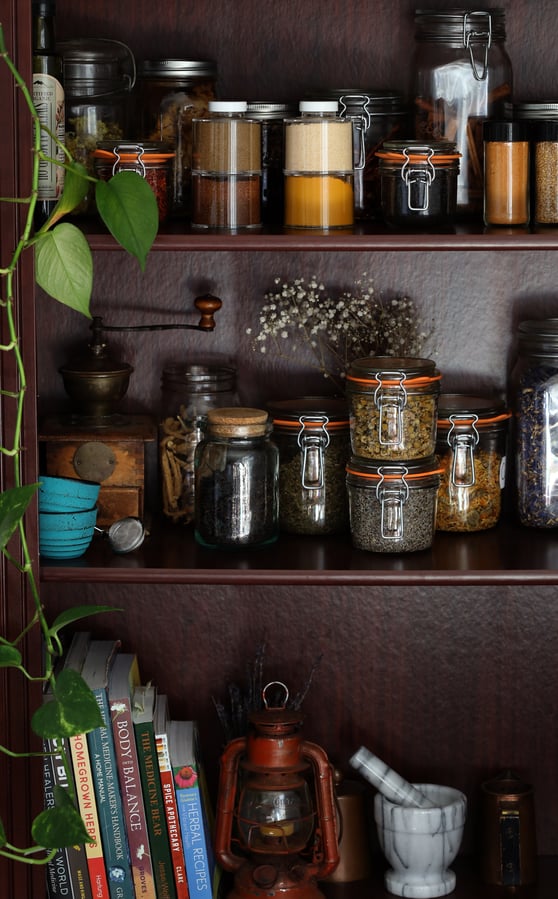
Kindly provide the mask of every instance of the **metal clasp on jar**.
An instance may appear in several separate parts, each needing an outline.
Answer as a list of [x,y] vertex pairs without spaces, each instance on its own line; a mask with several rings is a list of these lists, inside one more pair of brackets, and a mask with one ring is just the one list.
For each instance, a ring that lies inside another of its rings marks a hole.
[[479,415],[467,413],[469,414],[453,414],[448,417],[451,424],[447,437],[447,442],[453,452],[452,470],[451,475],[453,485],[460,487],[469,487],[475,485],[474,450],[479,441],[479,435],[476,425]]
[[[143,146],[138,144],[119,144],[113,148],[113,152],[116,158],[112,170],[112,175],[122,171],[132,171],[137,173],[143,178],[145,178],[145,166],[142,160],[145,151]],[[136,154],[136,160],[122,161],[121,154]]]
[[[348,94],[339,97],[339,116],[342,118],[349,118],[353,123],[354,140],[355,150],[358,146],[358,156],[354,161],[354,168],[357,170],[364,170],[366,163],[366,149],[365,136],[370,127],[371,121],[371,115],[368,109],[370,99],[368,96],[359,94]],[[351,102],[361,104],[362,110],[359,115],[350,114],[347,116],[348,110],[348,106]]]
[[[488,69],[488,50],[490,49],[492,41],[492,24],[491,15],[484,11],[473,11],[469,12],[465,12],[463,18],[463,45],[469,52],[471,66],[475,80],[480,81],[486,80]],[[484,44],[484,57],[482,70],[479,71],[473,53],[473,43]],[[472,30],[467,30],[468,20],[474,17],[482,17],[482,20],[487,22],[487,30],[480,31]]]
[[[401,169],[401,177],[407,187],[407,204],[410,211],[427,211],[429,204],[429,190],[436,176],[435,168],[431,161],[435,151],[429,146],[416,146],[411,148],[407,147],[403,148],[402,152],[406,160]],[[425,158],[423,162],[411,164],[409,153],[414,154],[424,154]]]
[[[303,489],[321,489],[324,485],[324,451],[330,443],[330,437],[327,427],[329,420],[327,416],[310,416],[302,415],[298,418],[301,425],[297,438],[297,442],[303,453],[301,478]],[[308,426],[317,429],[320,433],[308,433]]]
[[[403,411],[407,403],[407,392],[404,386],[406,374],[400,371],[385,371],[375,373],[375,378],[379,383],[374,393],[374,402],[379,411],[379,424],[378,441],[381,446],[398,446],[402,443],[403,435]],[[392,386],[383,384],[386,380],[394,380],[399,382]],[[387,440],[383,435],[386,430]]]
[[383,539],[402,539],[404,532],[403,507],[409,496],[409,487],[405,479],[408,469],[404,466],[383,466],[378,469],[380,480],[376,487],[376,495],[381,505],[381,535]]

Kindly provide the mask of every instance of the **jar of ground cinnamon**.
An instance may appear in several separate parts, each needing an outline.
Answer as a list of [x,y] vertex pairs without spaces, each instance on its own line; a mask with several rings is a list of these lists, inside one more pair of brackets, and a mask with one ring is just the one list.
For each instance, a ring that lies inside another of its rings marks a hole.
[[353,157],[353,122],[337,117],[338,104],[337,100],[321,101],[306,100],[299,103],[300,117],[285,120],[285,226],[293,228],[316,228],[322,230],[352,227],[354,220]]
[[529,141],[525,123],[520,121],[487,121],[483,125],[484,147],[484,220],[486,225],[525,226],[529,221]]
[[209,101],[207,117],[193,118],[192,185],[192,223],[194,227],[234,230],[261,226],[261,122],[246,116],[247,101]]

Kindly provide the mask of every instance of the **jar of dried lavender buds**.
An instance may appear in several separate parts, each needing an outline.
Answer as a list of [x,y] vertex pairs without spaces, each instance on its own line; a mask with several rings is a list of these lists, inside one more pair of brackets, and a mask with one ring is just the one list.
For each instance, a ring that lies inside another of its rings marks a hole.
[[440,531],[469,532],[485,530],[496,525],[500,517],[503,490],[505,486],[507,438],[510,415],[502,401],[493,398],[456,394],[442,394],[439,398],[436,453],[442,470],[435,527]]
[[514,402],[516,481],[518,513],[521,524],[541,528],[558,527],[558,317],[540,320],[530,320],[520,323],[518,331],[518,356],[511,380]]
[[346,392],[349,405],[352,453],[367,459],[394,461],[427,458],[435,452],[437,410],[441,375],[432,360],[412,357],[366,357],[353,361],[347,373],[346,382]]
[[346,402],[343,398],[323,397],[303,397],[290,400],[275,401],[268,406],[273,419],[274,439],[279,449],[280,463],[279,473],[280,527],[285,532],[297,534],[333,534],[349,530],[348,501],[345,480],[345,468],[350,455],[349,418]]
[[195,483],[194,461],[195,450],[203,435],[203,428],[209,409],[225,405],[233,405],[238,402],[236,391],[236,371],[233,367],[199,364],[175,364],[164,368],[162,375],[162,398],[159,428],[159,463],[162,507],[164,515],[175,523],[187,525],[194,520]]
[[431,546],[435,531],[436,505],[440,479],[440,468],[434,455],[421,461],[375,462],[353,456],[348,464],[346,481],[349,496],[350,526],[353,545],[358,549],[376,552],[413,552],[427,549]]

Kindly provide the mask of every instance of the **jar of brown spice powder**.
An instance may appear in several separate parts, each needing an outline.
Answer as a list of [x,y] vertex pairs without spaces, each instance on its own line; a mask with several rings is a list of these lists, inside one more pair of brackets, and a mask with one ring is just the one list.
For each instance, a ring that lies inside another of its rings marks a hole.
[[484,220],[486,225],[525,226],[529,221],[529,141],[525,123],[516,121],[486,121],[483,127],[484,149]]
[[207,117],[194,118],[192,122],[192,223],[194,227],[233,230],[261,226],[261,123],[246,116],[247,101],[209,101]]

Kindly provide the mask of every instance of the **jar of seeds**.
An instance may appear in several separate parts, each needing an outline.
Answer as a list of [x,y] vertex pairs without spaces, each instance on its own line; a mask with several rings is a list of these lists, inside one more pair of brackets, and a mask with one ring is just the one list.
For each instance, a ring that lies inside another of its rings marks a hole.
[[519,522],[526,526],[541,528],[554,528],[558,526],[558,317],[544,320],[530,320],[520,323],[518,331],[518,356],[511,380],[514,409],[516,481]]
[[367,459],[394,461],[427,458],[435,452],[437,410],[441,375],[432,360],[409,357],[366,357],[353,361],[347,373],[347,397],[349,405],[352,453]]
[[159,463],[163,514],[173,522],[186,525],[194,521],[195,480],[194,461],[195,449],[203,435],[203,428],[208,410],[214,407],[237,404],[236,385],[236,369],[226,366],[211,366],[200,364],[183,365],[177,364],[164,368],[162,376],[162,412],[159,428]]
[[537,225],[558,225],[558,120],[551,121],[541,121],[533,123],[532,131],[533,145],[533,182],[532,215],[533,223]]
[[282,531],[298,534],[333,534],[348,530],[348,501],[345,480],[345,468],[350,455],[349,418],[345,400],[328,397],[303,397],[291,400],[276,401],[270,404],[269,410],[273,419],[274,439],[279,449],[280,463],[279,473],[280,527]]
[[442,470],[437,510],[436,525],[437,531],[472,532],[488,529],[496,525],[500,517],[502,493],[505,486],[507,437],[510,415],[503,402],[489,398],[459,394],[443,394],[439,397],[436,454]]
[[208,548],[238,549],[259,547],[274,543],[278,536],[278,510],[279,456],[277,447],[271,440],[272,427],[266,410],[236,407],[208,410],[205,437],[196,449],[195,464],[195,536],[198,543]]
[[434,455],[423,461],[375,462],[353,456],[348,464],[346,480],[349,498],[350,524],[353,545],[358,549],[375,552],[413,552],[427,549],[432,545],[435,529],[437,495],[440,482],[440,470]]

